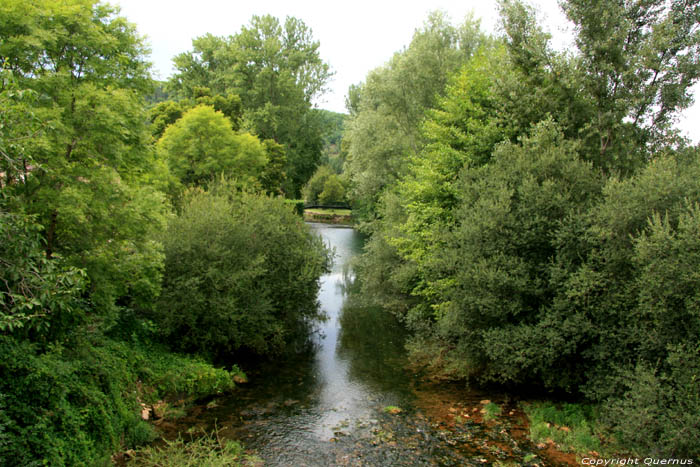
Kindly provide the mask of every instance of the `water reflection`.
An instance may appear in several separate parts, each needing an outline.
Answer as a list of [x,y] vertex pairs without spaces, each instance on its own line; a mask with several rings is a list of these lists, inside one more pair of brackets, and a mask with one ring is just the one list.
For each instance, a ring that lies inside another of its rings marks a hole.
[[[319,299],[322,308],[329,319],[321,325],[321,336],[315,360],[320,392],[317,408],[321,416],[314,430],[320,439],[331,439],[343,421],[372,418],[381,404],[400,404],[400,396],[393,391],[396,381],[390,378],[377,384],[379,380],[394,373],[383,371],[392,368],[383,363],[385,344],[392,341],[400,346],[399,340],[387,339],[386,331],[376,327],[386,323],[366,319],[369,315],[355,319],[354,314],[342,312],[354,277],[351,267],[351,258],[361,250],[362,242],[358,234],[352,229],[317,224],[313,226],[336,251],[331,273],[322,278]],[[372,340],[380,338],[380,345],[373,346]],[[373,368],[373,372],[366,372],[366,368]]]
[[317,323],[317,333],[314,337],[315,344],[307,351],[267,365],[251,374],[251,383],[243,387],[217,408],[206,412],[211,424],[215,418],[231,437],[243,438],[247,446],[256,450],[265,460],[267,465],[320,465],[336,463],[339,448],[338,437],[348,438],[367,434],[386,405],[402,405],[410,394],[398,360],[402,346],[397,324],[389,322],[386,314],[355,309],[351,312],[343,312],[354,277],[350,259],[361,251],[363,239],[354,229],[322,224],[310,225],[335,251],[331,271],[320,279],[319,303],[327,319]]
[[[506,426],[473,424],[467,417],[479,410],[481,395],[448,394],[418,389],[403,370],[403,331],[391,315],[378,309],[359,306],[354,294],[351,258],[362,249],[362,237],[352,229],[312,223],[312,227],[335,250],[336,256],[331,271],[321,278],[319,302],[328,319],[316,323],[318,331],[313,338],[314,344],[295,354],[260,367],[249,373],[250,383],[239,388],[233,395],[193,414],[185,423],[208,429],[218,428],[220,435],[238,439],[264,459],[266,465],[300,466],[307,465],[455,465],[482,466],[486,460],[517,460],[526,454],[506,432]],[[465,423],[456,428],[454,421],[434,423],[422,413],[421,408],[451,414],[458,407],[465,412]],[[399,415],[387,415],[382,409],[393,404],[405,410]],[[501,447],[512,445],[519,458],[507,453],[501,454]],[[473,407],[466,408],[460,401],[472,400]],[[496,440],[497,445],[491,446],[487,440]]]

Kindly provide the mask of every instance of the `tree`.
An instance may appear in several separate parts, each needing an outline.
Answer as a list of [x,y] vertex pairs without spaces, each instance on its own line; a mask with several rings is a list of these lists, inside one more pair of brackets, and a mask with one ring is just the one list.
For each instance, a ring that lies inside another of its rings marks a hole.
[[324,182],[323,191],[318,195],[318,200],[321,204],[328,205],[337,205],[345,202],[345,189],[338,175],[333,174]]
[[572,388],[581,381],[577,370],[565,371],[575,359],[577,342],[581,335],[571,335],[577,327],[577,314],[561,317],[559,323],[549,311],[555,287],[550,281],[552,259],[557,253],[557,232],[560,225],[592,203],[601,190],[601,179],[591,166],[578,157],[576,143],[564,139],[560,129],[550,121],[536,126],[529,137],[522,139],[520,144],[502,144],[495,149],[490,163],[482,167],[466,167],[460,178],[459,203],[455,210],[455,225],[448,235],[445,248],[435,254],[427,279],[432,282],[431,316],[424,316],[425,308],[417,307],[410,320],[434,319],[437,333],[451,351],[448,357],[452,370],[463,376],[479,377],[483,381],[544,383],[553,387]]
[[211,355],[227,355],[245,349],[261,355],[279,353],[314,318],[319,316],[316,298],[319,277],[327,266],[327,253],[320,238],[313,235],[300,217],[291,212],[282,200],[237,192],[224,182],[216,182],[207,193],[198,188],[187,193],[181,215],[171,221],[165,236],[166,265],[163,291],[155,318],[163,335],[179,350],[196,351]]
[[269,139],[262,141],[267,155],[268,161],[260,178],[262,187],[267,194],[275,194],[279,195],[283,194],[282,187],[285,186],[286,176],[285,168],[286,164],[286,156],[284,147],[273,140]]
[[435,105],[437,97],[443,94],[449,76],[459,68],[485,39],[479,31],[479,22],[469,18],[460,28],[453,27],[442,13],[432,13],[421,30],[416,31],[409,47],[404,51],[395,54],[387,64],[370,72],[362,85],[350,89],[349,100],[351,116],[346,124],[343,142],[348,152],[345,171],[351,182],[351,195],[358,215],[368,219],[376,214],[376,206],[385,187],[390,186],[404,173],[408,156],[420,150],[423,144],[420,132],[420,124],[427,110]]
[[309,204],[316,204],[319,200],[319,196],[324,189],[325,183],[335,172],[328,166],[323,165],[318,167],[313,176],[312,176],[304,187],[303,194],[305,202]]
[[43,227],[44,248],[47,259],[61,253],[67,265],[86,270],[89,283],[87,289],[92,302],[101,313],[114,309],[118,298],[122,307],[148,307],[159,290],[161,257],[158,244],[148,240],[164,219],[163,197],[150,188],[139,184],[150,176],[155,160],[149,148],[142,97],[150,83],[143,39],[136,34],[134,26],[119,16],[114,8],[88,0],[76,0],[58,3],[46,0],[31,2],[10,0],[3,3],[0,19],[0,52],[2,67],[13,72],[20,90],[36,93],[37,99],[32,105],[33,113],[46,127],[41,136],[32,140],[26,151],[32,158],[25,177],[3,194],[11,197]]
[[263,168],[267,162],[267,158],[264,146],[256,137],[248,133],[237,133],[233,130],[231,121],[211,106],[199,105],[186,112],[183,117],[167,128],[158,143],[158,153],[167,160],[171,171],[185,186],[205,185],[207,181],[221,174],[238,179],[243,186],[253,186],[261,175]]
[[577,0],[568,0],[562,3],[563,10],[576,26],[576,40],[582,69],[586,71],[583,85],[596,110],[594,118],[582,130],[592,153],[602,166],[627,170],[635,169],[640,162],[627,160],[630,139],[639,148],[657,149],[668,143],[668,138],[673,135],[672,126],[674,115],[692,103],[691,87],[700,76],[700,6],[697,2],[656,0],[623,2],[589,2]]
[[0,335],[11,335],[42,342],[52,342],[63,335],[84,318],[85,308],[80,299],[80,295],[86,285],[83,271],[65,266],[63,262],[47,259],[41,247],[41,235],[39,227],[30,217],[9,213],[0,208],[0,291]]
[[185,97],[192,97],[198,86],[209,87],[215,95],[231,90],[240,96],[243,109],[243,117],[252,131],[262,139],[271,139],[285,146],[287,183],[284,190],[295,196],[316,168],[322,147],[322,128],[320,119],[311,111],[313,99],[322,93],[330,74],[329,67],[320,58],[318,51],[319,43],[313,39],[311,30],[299,19],[288,17],[282,25],[277,18],[267,15],[253,17],[249,26],[243,27],[240,32],[227,38],[220,38],[208,35],[193,40],[193,51],[181,54],[175,58],[176,73],[170,83]]

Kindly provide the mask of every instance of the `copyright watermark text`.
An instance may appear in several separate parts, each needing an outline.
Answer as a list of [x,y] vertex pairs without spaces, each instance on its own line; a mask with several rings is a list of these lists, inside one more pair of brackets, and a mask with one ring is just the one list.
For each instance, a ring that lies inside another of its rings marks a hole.
[[648,466],[659,465],[694,465],[693,459],[658,458],[654,458],[650,457],[646,458],[630,458],[611,458],[607,459],[595,458],[583,458],[581,461],[582,465],[599,466],[613,466],[636,465],[644,465]]

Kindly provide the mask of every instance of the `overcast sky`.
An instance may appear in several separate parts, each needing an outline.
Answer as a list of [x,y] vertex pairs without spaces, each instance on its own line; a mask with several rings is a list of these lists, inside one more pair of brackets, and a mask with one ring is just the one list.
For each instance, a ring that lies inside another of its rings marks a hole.
[[[320,55],[330,66],[335,74],[330,84],[330,91],[316,103],[318,107],[345,113],[344,99],[349,85],[361,82],[370,70],[385,63],[393,54],[409,44],[414,31],[422,25],[430,11],[438,9],[446,11],[454,23],[459,23],[472,10],[482,21],[482,26],[486,31],[495,32],[497,21],[495,2],[470,0],[428,0],[415,2],[390,0],[356,0],[352,2],[342,2],[314,0],[295,1],[285,0],[186,0],[106,0],[110,3],[120,5],[124,16],[137,25],[139,32],[147,37],[152,50],[155,77],[166,80],[172,72],[172,56],[191,49],[191,39],[209,33],[220,36],[233,35],[255,15],[271,14],[283,20],[287,16],[296,16],[312,29],[314,38],[320,42]],[[555,0],[535,0],[531,2],[539,8],[545,26],[558,46],[569,44],[571,40],[571,29]],[[696,142],[700,139],[696,127],[700,126],[700,105],[696,104],[685,112],[679,124],[684,133]],[[696,86],[696,96],[700,96],[700,86]]]

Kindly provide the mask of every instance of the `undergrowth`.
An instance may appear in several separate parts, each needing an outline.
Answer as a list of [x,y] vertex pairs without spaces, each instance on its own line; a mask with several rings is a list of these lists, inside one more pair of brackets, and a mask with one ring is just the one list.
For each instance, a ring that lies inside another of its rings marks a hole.
[[127,465],[137,467],[158,467],[162,466],[177,467],[233,467],[245,465],[261,465],[260,459],[254,456],[245,453],[241,444],[235,441],[220,438],[218,430],[210,433],[203,432],[198,436],[191,435],[191,440],[185,441],[180,435],[176,440],[166,441],[164,446],[149,446],[136,451],[133,458]]
[[163,348],[106,339],[84,340],[65,346],[57,344],[43,348],[31,343],[16,340],[2,336],[0,340],[0,375],[0,457],[0,466],[8,459],[15,465],[108,465],[111,453],[121,449],[129,449],[152,441],[156,435],[151,425],[141,419],[141,402],[152,403],[172,394],[180,398],[196,398],[231,390],[234,386],[233,377],[239,370],[234,368],[233,372],[215,368],[199,358],[174,354]]
[[609,449],[601,443],[602,430],[598,421],[598,415],[596,410],[592,405],[567,403],[557,404],[549,402],[524,403],[524,409],[529,418],[530,426],[530,437],[534,443],[555,443],[562,451],[573,452],[580,455],[591,455],[600,456]]

